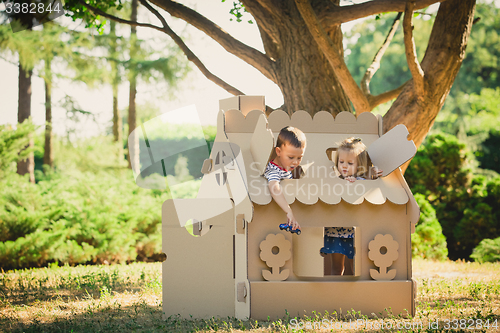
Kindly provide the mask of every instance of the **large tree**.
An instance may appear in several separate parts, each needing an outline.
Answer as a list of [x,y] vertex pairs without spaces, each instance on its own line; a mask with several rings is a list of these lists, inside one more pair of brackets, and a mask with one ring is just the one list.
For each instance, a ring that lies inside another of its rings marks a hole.
[[[8,52],[17,53],[18,57],[19,78],[18,83],[18,123],[20,124],[29,121],[31,114],[31,105],[32,85],[31,81],[34,65],[40,58],[29,50],[32,46],[39,47],[37,35],[31,30],[31,26],[28,30],[21,30],[15,35],[10,31],[10,27],[1,24],[0,29],[0,53]],[[35,165],[33,152],[34,146],[34,142],[33,133],[30,133],[28,142],[25,149],[28,154],[23,154],[25,158],[17,162],[17,173],[21,175],[29,174],[29,182],[35,183],[34,170]],[[20,27],[23,22],[17,19],[12,22],[13,27]],[[26,23],[22,25],[30,27]]]
[[[340,5],[340,0],[241,0],[244,9],[252,15],[259,28],[265,50],[265,54],[235,39],[214,23],[194,10],[178,2],[169,0],[139,0],[141,4],[157,17],[162,24],[157,25],[123,19],[106,13],[111,8],[117,5],[113,0],[100,1],[70,0],[65,3],[75,18],[83,18],[89,21],[95,20],[96,15],[132,25],[146,27],[162,31],[173,39],[185,54],[202,72],[206,77],[233,94],[243,94],[236,88],[231,86],[209,71],[178,35],[168,25],[166,13],[186,21],[215,40],[228,52],[238,57],[254,67],[281,89],[284,99],[283,109],[290,113],[296,110],[308,110],[311,114],[324,109],[335,115],[341,111],[350,110],[357,114],[370,111],[379,104],[396,99],[384,117],[384,131],[402,123],[408,127],[411,139],[419,146],[423,141],[452,86],[463,59],[474,16],[475,0],[377,0],[356,4]],[[404,12],[403,23],[406,59],[413,78],[401,86],[373,96],[366,87],[361,90],[344,63],[341,24],[357,19],[388,12]],[[439,2],[439,8],[422,62],[418,62],[413,39],[412,13]]]

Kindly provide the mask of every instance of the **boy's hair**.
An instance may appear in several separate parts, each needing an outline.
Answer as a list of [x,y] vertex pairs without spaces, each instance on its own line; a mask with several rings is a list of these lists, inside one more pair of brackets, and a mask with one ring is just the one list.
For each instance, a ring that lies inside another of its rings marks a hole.
[[305,135],[302,131],[297,128],[291,126],[287,126],[282,128],[277,138],[276,147],[280,147],[285,144],[289,144],[297,148],[304,148],[306,145],[306,139]]
[[[346,151],[350,153],[354,153],[357,157],[358,167],[356,173],[356,177],[361,177],[366,178],[369,172],[368,167],[371,163],[367,152],[366,147],[362,142],[360,138],[351,137],[344,140],[339,144],[335,160],[335,166],[338,170],[339,157],[339,153],[341,150]],[[342,179],[343,177],[341,174],[340,176]]]

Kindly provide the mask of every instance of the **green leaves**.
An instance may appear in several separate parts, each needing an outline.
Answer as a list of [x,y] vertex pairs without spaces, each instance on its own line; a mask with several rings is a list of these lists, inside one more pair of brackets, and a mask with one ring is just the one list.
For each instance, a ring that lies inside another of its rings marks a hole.
[[445,260],[448,256],[448,250],[445,236],[443,235],[442,228],[436,216],[435,210],[422,194],[415,194],[415,198],[420,208],[420,218],[418,224],[416,225],[415,232],[412,236],[412,256],[422,258],[436,260]]
[[29,134],[35,132],[35,127],[31,120],[29,120],[17,125],[17,129],[15,129],[10,125],[0,125],[0,179],[4,176],[6,172],[13,171],[16,162],[26,158],[30,152],[32,152],[34,148],[30,149],[25,149],[29,141]]
[[486,239],[482,240],[476,248],[475,247],[472,254],[470,257],[477,261],[481,263],[488,262],[495,262],[500,261],[500,237],[494,239]]
[[490,178],[484,175],[472,173],[471,164],[472,155],[468,153],[465,144],[458,141],[456,137],[445,134],[436,134],[428,137],[417,153],[406,172],[405,176],[414,193],[421,193],[433,206],[447,241],[450,259],[468,258],[474,248],[482,239],[500,236],[500,177]]
[[[244,4],[243,4],[239,1],[233,1],[233,8],[231,8],[229,12],[234,18],[229,18],[231,22],[235,18],[237,23],[238,22],[242,22],[243,20],[243,16],[248,12],[246,9]],[[253,24],[253,20],[248,20],[247,23],[252,24]],[[222,0],[223,3],[226,0]]]

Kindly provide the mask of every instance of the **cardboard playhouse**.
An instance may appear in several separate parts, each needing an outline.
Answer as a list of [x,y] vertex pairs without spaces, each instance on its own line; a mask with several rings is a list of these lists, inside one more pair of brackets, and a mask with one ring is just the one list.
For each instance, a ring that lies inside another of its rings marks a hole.
[[[291,116],[277,109],[266,118],[264,98],[255,96],[238,96],[220,101],[216,137],[209,159],[205,160],[202,170],[204,175],[196,199],[167,199],[162,208],[163,252],[167,255],[163,265],[163,309],[166,317],[179,314],[186,318],[232,317],[264,320],[284,317],[288,314],[293,317],[317,312],[344,313],[354,310],[366,315],[386,313],[414,315],[415,284],[412,279],[411,252],[411,235],[419,218],[419,208],[398,167],[415,155],[416,149],[412,141],[407,140],[408,130],[401,124],[382,136],[382,119],[368,112],[357,117],[345,111],[334,117],[324,110],[311,117],[306,111],[297,111]],[[302,162],[303,173],[300,179],[283,180],[281,184],[286,198],[301,226],[301,235],[296,235],[278,228],[279,224],[286,222],[286,215],[271,197],[266,179],[262,176],[280,129],[288,125],[301,129],[306,134],[307,146]],[[385,172],[382,178],[351,183],[338,177],[333,167],[337,142],[351,136],[360,137],[367,147],[372,162]],[[334,276],[325,274],[325,259],[320,255],[325,227],[353,227],[355,252],[353,275]],[[185,229],[188,224],[193,224],[194,236]]]

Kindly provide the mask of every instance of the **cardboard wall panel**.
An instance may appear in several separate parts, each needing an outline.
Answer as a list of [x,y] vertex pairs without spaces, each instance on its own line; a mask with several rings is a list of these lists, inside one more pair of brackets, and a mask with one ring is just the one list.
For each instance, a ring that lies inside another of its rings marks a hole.
[[[313,311],[320,313],[332,313],[337,312],[345,315],[350,310],[359,311],[364,315],[370,316],[374,314],[384,316],[396,315],[400,314],[404,316],[413,315],[412,311],[414,302],[413,295],[413,281],[386,282],[366,281],[344,282],[286,282],[250,282],[252,303],[251,308],[251,318],[258,320],[267,320],[268,316],[272,320],[284,318],[287,314],[291,317],[313,316]],[[390,308],[392,313],[384,311]]]
[[[208,233],[201,237],[195,237],[191,235],[183,228],[169,228],[165,226],[172,217],[171,212],[175,210],[172,201],[167,201],[162,216],[163,223],[162,238],[162,249],[168,258],[162,264],[163,298],[163,309],[166,317],[179,314],[184,318],[202,318],[235,316],[235,297],[233,255],[233,243],[234,227],[230,225],[233,217],[233,211],[228,211],[218,217],[219,223],[227,226],[223,227],[214,226]],[[208,225],[216,222],[208,220]]]

